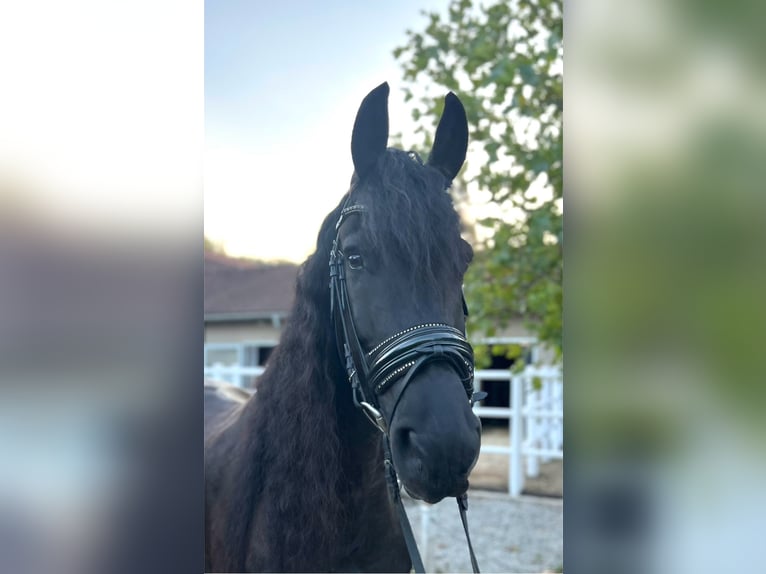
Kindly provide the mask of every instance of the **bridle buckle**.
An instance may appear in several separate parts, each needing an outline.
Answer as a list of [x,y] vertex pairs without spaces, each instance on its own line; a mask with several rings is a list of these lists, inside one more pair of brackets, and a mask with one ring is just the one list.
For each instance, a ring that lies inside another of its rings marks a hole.
[[382,433],[387,434],[388,428],[386,421],[381,412],[366,401],[360,401],[359,404],[361,406],[364,413],[367,417]]

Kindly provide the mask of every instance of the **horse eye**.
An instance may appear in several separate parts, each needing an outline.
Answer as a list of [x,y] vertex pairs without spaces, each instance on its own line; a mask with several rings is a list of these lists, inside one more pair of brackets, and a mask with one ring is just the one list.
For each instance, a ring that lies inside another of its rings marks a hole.
[[348,256],[347,258],[350,269],[361,269],[364,265],[362,256],[357,254]]

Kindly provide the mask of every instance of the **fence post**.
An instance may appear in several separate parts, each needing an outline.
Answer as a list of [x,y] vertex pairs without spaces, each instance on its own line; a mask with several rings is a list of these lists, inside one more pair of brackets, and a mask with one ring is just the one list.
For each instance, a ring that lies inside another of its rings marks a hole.
[[[547,378],[544,380],[544,384],[542,388],[543,396],[541,407],[543,410],[550,411],[554,409],[553,392],[554,379],[552,378],[553,374],[550,369],[546,373]],[[554,426],[553,420],[549,418],[544,420],[544,428],[545,432],[542,436],[542,442],[541,447],[550,451],[553,447],[552,435]],[[542,462],[546,463],[551,461],[551,457],[546,455],[541,458]]]
[[[526,439],[522,444],[529,449],[540,448],[540,439],[542,432],[542,423],[540,419],[534,416],[535,412],[540,409],[540,392],[534,388],[534,377],[531,373],[527,373],[524,381],[525,389],[524,396],[523,415],[526,420]],[[529,454],[528,451],[525,457],[526,465],[526,476],[535,477],[539,476],[539,458],[537,455]]]
[[511,376],[511,419],[509,473],[509,494],[515,497],[520,495],[523,487],[523,476],[521,460],[522,440],[522,413],[523,407],[522,390],[523,380],[519,373]]

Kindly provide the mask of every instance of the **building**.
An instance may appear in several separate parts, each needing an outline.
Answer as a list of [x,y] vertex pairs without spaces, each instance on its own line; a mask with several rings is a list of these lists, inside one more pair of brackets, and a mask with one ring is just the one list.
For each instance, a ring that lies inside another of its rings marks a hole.
[[249,387],[261,371],[273,349],[278,343],[283,324],[292,306],[298,266],[290,263],[270,264],[230,258],[216,253],[206,252],[204,276],[204,365],[206,375]]

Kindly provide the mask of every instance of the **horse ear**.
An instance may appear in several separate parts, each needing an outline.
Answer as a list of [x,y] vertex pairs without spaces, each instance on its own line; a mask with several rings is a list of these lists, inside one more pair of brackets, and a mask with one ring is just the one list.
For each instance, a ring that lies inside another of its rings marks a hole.
[[465,160],[468,142],[468,128],[465,110],[459,99],[453,92],[449,92],[445,99],[445,106],[436,131],[433,147],[427,163],[441,171],[450,182],[458,174]]
[[388,118],[387,101],[389,93],[389,86],[385,81],[369,93],[363,100],[357,113],[353,129],[351,144],[352,157],[356,174],[362,179],[375,165],[378,159],[386,151],[388,136]]

